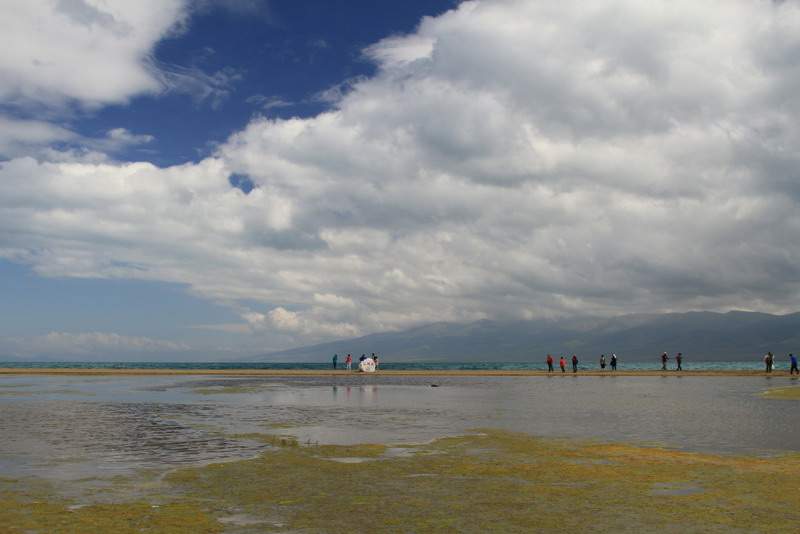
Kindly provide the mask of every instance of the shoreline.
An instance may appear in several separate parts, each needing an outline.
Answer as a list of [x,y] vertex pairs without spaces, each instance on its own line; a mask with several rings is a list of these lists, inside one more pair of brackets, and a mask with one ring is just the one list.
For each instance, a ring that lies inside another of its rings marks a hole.
[[619,370],[615,371],[579,370],[576,374],[569,371],[562,373],[558,371],[550,372],[543,370],[383,370],[373,373],[365,373],[357,371],[337,370],[279,369],[86,369],[64,368],[0,368],[0,375],[160,375],[212,375],[241,376],[379,376],[383,375],[400,376],[526,376],[539,377],[618,376],[642,376],[687,377],[697,376],[712,377],[766,377],[795,378],[799,375],[789,375],[788,371],[783,370],[766,373],[762,370],[684,370],[680,371],[670,370],[665,371],[655,370]]

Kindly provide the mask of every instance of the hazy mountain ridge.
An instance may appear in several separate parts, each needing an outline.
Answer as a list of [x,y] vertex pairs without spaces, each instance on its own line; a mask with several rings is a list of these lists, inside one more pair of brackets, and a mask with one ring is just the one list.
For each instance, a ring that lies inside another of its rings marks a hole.
[[664,350],[672,356],[680,351],[689,359],[709,361],[722,360],[759,360],[768,350],[781,357],[791,352],[800,352],[800,313],[779,315],[751,312],[732,311],[727,313],[699,312],[659,314],[642,314],[602,318],[593,317],[554,320],[510,321],[499,322],[483,320],[468,324],[435,323],[399,332],[378,333],[354,339],[338,341],[265,354],[251,361],[317,361],[326,359],[336,353],[342,356],[376,353],[388,361],[542,361],[547,354],[560,355],[577,354],[582,361],[595,360],[601,354],[615,353],[621,358],[633,361],[656,360]]

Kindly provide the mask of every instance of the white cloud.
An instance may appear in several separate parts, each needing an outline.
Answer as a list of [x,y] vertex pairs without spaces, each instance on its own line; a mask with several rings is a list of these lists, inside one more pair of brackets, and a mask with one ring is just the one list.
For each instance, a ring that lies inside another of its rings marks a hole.
[[378,63],[382,64],[384,68],[396,68],[410,62],[416,60],[429,59],[435,44],[435,40],[433,37],[419,34],[414,35],[396,36],[387,38],[373,46],[366,49],[365,54]]
[[138,144],[144,144],[152,142],[155,138],[151,135],[141,134],[133,134],[125,128],[115,128],[107,131],[108,138],[123,145]]
[[[164,170],[149,164],[41,163],[22,157],[1,165],[0,256],[31,264],[44,276],[127,277],[187,283],[196,296],[251,304],[238,310],[251,331],[267,336],[272,347],[297,345],[439,320],[733,308],[778,312],[794,310],[800,291],[799,211],[800,100],[796,98],[800,8],[795,2],[712,1],[653,1],[545,2],[486,0],[423,21],[415,35],[388,38],[368,49],[381,68],[374,78],[356,80],[331,111],[310,119],[270,120],[259,118],[220,147],[218,157]],[[228,184],[230,173],[246,175],[258,186],[246,195]]]
[[0,157],[10,158],[25,155],[31,153],[31,147],[39,147],[53,143],[70,141],[78,137],[75,133],[64,127],[40,120],[17,120],[0,116]]
[[28,0],[4,4],[0,20],[0,34],[4,43],[0,57],[0,99],[25,105],[50,107],[76,101],[90,107],[111,103],[125,102],[132,96],[146,92],[158,92],[161,88],[158,74],[152,66],[150,56],[153,45],[178,26],[185,18],[185,2],[181,0],[103,1],[94,0]]
[[[0,116],[0,159],[31,155],[40,159],[63,160],[65,155],[98,161],[97,151],[112,153],[122,146],[147,141],[146,136],[129,134],[125,139],[118,136],[124,129],[113,129],[111,138],[88,139],[73,131],[68,124],[69,119],[109,104],[122,104],[141,94],[157,94],[171,88],[170,76],[155,66],[151,55],[154,45],[164,38],[180,31],[187,18],[186,0],[146,0],[134,2],[115,0],[27,0],[23,2],[6,2],[0,9],[0,100],[3,106]],[[215,87],[200,89],[201,81],[191,87],[195,94],[205,90],[207,96],[219,99],[224,91],[217,86],[227,83],[222,76],[206,77],[216,83]],[[64,144],[55,152],[50,146],[56,143]]]

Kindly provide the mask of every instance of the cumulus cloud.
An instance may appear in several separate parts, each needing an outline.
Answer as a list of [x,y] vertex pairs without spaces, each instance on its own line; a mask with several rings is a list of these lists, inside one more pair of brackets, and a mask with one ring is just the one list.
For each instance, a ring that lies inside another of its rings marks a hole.
[[[6,194],[0,197],[1,256],[31,265],[43,276],[126,277],[187,283],[196,295],[221,301],[250,303],[239,312],[251,331],[269,335],[275,348],[435,321],[740,308],[774,312],[794,311],[800,290],[799,115],[800,5],[745,0],[549,2],[486,0],[466,3],[438,17],[424,19],[412,35],[390,37],[364,52],[379,65],[375,77],[353,80],[329,111],[308,119],[256,119],[221,146],[216,156],[198,163],[163,169],[142,162],[124,165],[37,161],[23,157],[1,164],[0,177]],[[247,194],[229,184],[230,174],[247,176],[256,186]]]
[[[184,0],[145,0],[134,2],[83,0],[29,0],[4,6],[0,24],[0,34],[8,45],[0,55],[0,100],[16,102],[21,105],[51,107],[76,102],[88,107],[124,102],[132,96],[145,92],[157,92],[162,86],[150,60],[150,53],[154,44],[178,27],[186,16]],[[25,46],[11,46],[10,43],[25,43]]]

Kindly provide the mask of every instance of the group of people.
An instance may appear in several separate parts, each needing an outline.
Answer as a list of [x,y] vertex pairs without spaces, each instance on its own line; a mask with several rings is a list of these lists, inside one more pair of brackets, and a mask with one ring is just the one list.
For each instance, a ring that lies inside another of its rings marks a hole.
[[[682,353],[679,352],[675,357],[676,365],[676,371],[682,371],[682,362],[683,358]],[[668,370],[667,365],[667,361],[670,359],[667,353],[668,352],[664,352],[661,357],[662,367],[661,365],[661,370],[664,371]]]
[[[379,360],[378,356],[374,352],[369,357],[364,354],[363,353],[359,359],[359,371],[364,367],[363,363],[367,360],[371,361],[370,367],[374,368],[375,372],[377,369],[379,364]],[[345,360],[346,368],[348,371],[352,370],[352,365],[353,359],[351,354],[347,354]],[[338,354],[334,354],[332,361],[332,366],[335,371],[337,369],[338,361]]]
[[[548,368],[548,372],[554,372],[554,358],[548,353],[546,360]],[[579,360],[575,354],[573,354],[571,360],[573,373],[577,373]],[[612,370],[617,370],[617,356],[613,353],[610,359],[610,365]],[[564,357],[562,356],[559,361],[559,366],[562,373],[566,372],[567,363]],[[600,367],[604,372],[606,365],[606,360],[604,355],[601,355],[600,360]]]
[[[774,362],[774,355],[770,352],[768,352],[764,359],[766,369],[765,371],[770,374],[775,367]],[[796,373],[800,376],[800,370],[798,370],[798,364],[797,357],[791,353],[789,354],[790,364],[790,375]]]

